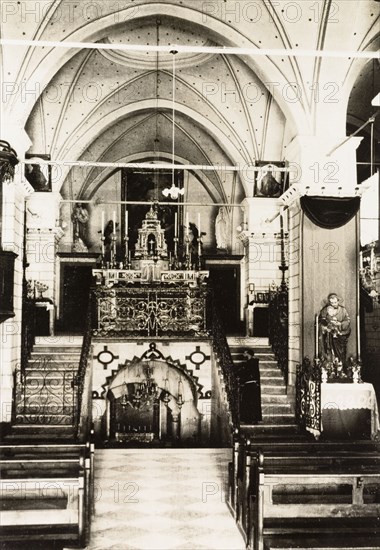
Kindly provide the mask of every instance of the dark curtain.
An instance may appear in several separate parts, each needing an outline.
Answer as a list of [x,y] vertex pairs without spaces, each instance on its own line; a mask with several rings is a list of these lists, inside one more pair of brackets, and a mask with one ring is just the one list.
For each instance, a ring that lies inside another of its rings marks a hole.
[[351,220],[358,212],[360,205],[360,197],[347,198],[317,197],[303,196],[301,199],[301,207],[309,219],[317,226],[327,229],[334,229],[343,226]]

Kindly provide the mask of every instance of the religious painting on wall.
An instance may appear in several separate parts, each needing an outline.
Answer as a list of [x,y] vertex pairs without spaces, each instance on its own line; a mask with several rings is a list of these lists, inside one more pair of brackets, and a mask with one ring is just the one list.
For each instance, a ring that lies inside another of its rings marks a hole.
[[[52,186],[51,165],[36,162],[36,164],[25,164],[25,177],[30,184],[31,184],[35,191],[40,192],[48,192],[52,191]],[[47,161],[51,159],[50,155],[44,154],[26,154],[24,158],[31,160],[36,159],[36,161],[41,160]]]
[[285,162],[280,162],[256,161],[255,166],[261,169],[256,171],[255,172],[254,193],[253,197],[279,198],[288,187],[288,181],[287,172],[279,171],[278,168],[285,168]]
[[[156,203],[158,216],[165,233],[165,239],[170,252],[174,251],[174,240],[175,233],[180,237],[183,232],[183,206],[178,204],[184,200],[182,195],[172,198],[171,194],[162,193],[172,186],[172,170],[122,169],[121,188],[121,201],[129,201],[134,204],[126,204],[125,207],[128,211],[128,225],[129,249],[134,251],[138,236],[138,230],[141,226],[144,219],[152,204]],[[177,188],[183,189],[183,171],[176,170],[174,174],[174,183]],[[121,216],[121,234],[125,235],[125,216]],[[177,228],[174,227],[177,221]]]

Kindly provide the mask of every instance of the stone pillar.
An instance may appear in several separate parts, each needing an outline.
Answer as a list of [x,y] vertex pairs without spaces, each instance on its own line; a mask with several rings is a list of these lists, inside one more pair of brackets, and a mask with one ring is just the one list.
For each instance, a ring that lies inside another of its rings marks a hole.
[[56,260],[57,246],[64,233],[58,225],[59,221],[59,208],[61,197],[60,193],[37,192],[27,202],[27,240],[26,247],[27,261],[29,265],[27,271],[27,279],[40,282],[44,284],[48,287],[44,294],[44,298],[50,298],[55,305],[59,299],[56,295],[56,283],[55,285],[57,264]]
[[261,197],[259,198],[246,198],[243,202],[246,222],[239,237],[243,244],[245,252],[244,263],[244,272],[245,288],[243,292],[246,297],[246,313],[247,335],[252,335],[252,307],[248,304],[254,300],[255,294],[259,292],[268,292],[269,288],[274,282],[278,286],[281,281],[281,272],[279,268],[281,260],[280,221],[278,199]]
[[180,437],[180,414],[172,412],[172,432],[173,440],[175,441],[179,441]]
[[289,259],[289,385],[295,385],[296,365],[306,356],[313,358],[315,354],[315,319],[330,292],[336,292],[342,299],[351,317],[352,332],[349,340],[348,353],[356,356],[357,339],[356,328],[356,320],[358,313],[358,215],[344,226],[333,230],[319,227],[310,220],[301,209],[300,199],[304,194],[309,196],[341,198],[358,196],[359,191],[356,180],[356,149],[362,138],[353,138],[337,149],[330,145],[328,150],[324,138],[297,136],[287,148],[287,158],[291,169],[295,169],[291,186],[281,199],[288,208],[290,252]]
[[[13,386],[13,376],[16,366],[20,364],[21,356],[21,331],[23,284],[24,226],[25,198],[33,193],[33,189],[23,177],[23,164],[18,164],[15,168],[15,174],[13,180],[3,182],[3,211],[1,243],[2,249],[12,251],[17,255],[15,259],[14,282],[14,308],[15,316],[0,324],[0,374],[1,396],[0,423],[9,423],[11,419]],[[11,147],[17,147],[17,153],[19,157],[23,157],[30,144],[30,140],[24,130],[9,126],[3,121],[3,127],[10,131],[13,138],[10,142]],[[10,140],[7,134],[1,137]]]

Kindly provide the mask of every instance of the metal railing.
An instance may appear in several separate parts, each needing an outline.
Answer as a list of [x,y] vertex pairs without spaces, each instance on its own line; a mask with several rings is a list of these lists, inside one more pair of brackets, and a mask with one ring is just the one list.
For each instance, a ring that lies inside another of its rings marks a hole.
[[109,337],[116,336],[157,337],[174,336],[206,336],[206,303],[207,289],[197,287],[165,288],[153,285],[134,288],[126,286],[113,287],[109,289],[103,286],[94,289],[97,317],[94,324],[93,335],[98,336]]
[[233,368],[233,362],[224,327],[220,316],[218,303],[214,293],[211,292],[209,304],[211,333],[213,341],[213,348],[217,358],[219,367],[223,376],[224,384],[227,397],[229,411],[231,422],[231,430],[239,427],[239,384]]
[[284,375],[285,382],[287,385],[288,375],[288,291],[287,284],[283,281],[279,287],[274,290],[270,289],[269,304],[269,342],[275,355],[279,367]]
[[90,292],[81,352],[78,370],[75,377],[74,383],[77,390],[77,403],[75,425],[76,435],[79,440],[84,441],[88,439],[92,424],[92,410],[91,406],[92,384],[92,371],[90,367],[90,354],[92,347],[92,329],[93,307],[93,297],[92,292]]

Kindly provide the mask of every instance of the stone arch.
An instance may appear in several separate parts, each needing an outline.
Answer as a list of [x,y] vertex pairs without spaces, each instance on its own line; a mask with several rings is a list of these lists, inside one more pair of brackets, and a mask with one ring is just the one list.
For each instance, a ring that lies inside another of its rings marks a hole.
[[[215,17],[208,17],[206,23],[204,12],[188,7],[172,4],[164,4],[160,2],[150,2],[144,5],[132,6],[121,10],[117,13],[121,21],[125,21],[159,15],[166,15],[194,23],[207,32],[211,32],[217,37],[220,44],[233,47],[253,47],[257,45],[247,39],[242,33]],[[281,109],[292,122],[297,133],[306,133],[309,129],[307,115],[300,105],[287,102],[281,93],[282,85],[288,85],[288,80],[275,65],[268,56],[257,56],[252,58],[247,56],[245,61],[264,83],[279,82],[279,86],[274,87],[274,96]],[[43,63],[39,63],[35,71],[30,75],[23,74],[19,75],[20,82],[26,75],[30,84],[39,83],[41,93],[53,76],[75,53],[76,49],[53,48],[45,57]],[[97,41],[104,37],[104,30],[118,25],[115,21],[115,13],[111,13],[89,23],[73,32],[70,36],[66,37],[70,42],[84,43]],[[24,107],[20,113],[20,121],[24,126],[31,111],[35,101],[30,98],[24,104],[19,106],[19,110]],[[14,106],[14,101],[8,106],[12,112]]]
[[[71,139],[71,143],[65,149],[65,158],[79,159],[91,142],[109,127],[132,113],[136,113],[142,111],[152,110],[156,108],[156,100],[151,99],[132,103],[121,107],[105,116],[94,123],[91,128],[86,130],[82,135],[80,139],[76,137]],[[200,126],[217,142],[230,158],[232,164],[244,167],[249,165],[238,149],[233,145],[225,134],[205,117],[200,113],[184,105],[179,104],[176,108],[177,111],[188,117]],[[160,100],[158,103],[158,108],[168,110],[172,108],[171,102],[167,100]],[[70,168],[69,166],[62,166],[61,182],[62,184]]]

